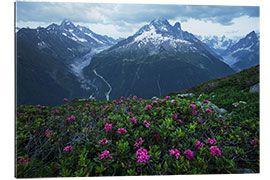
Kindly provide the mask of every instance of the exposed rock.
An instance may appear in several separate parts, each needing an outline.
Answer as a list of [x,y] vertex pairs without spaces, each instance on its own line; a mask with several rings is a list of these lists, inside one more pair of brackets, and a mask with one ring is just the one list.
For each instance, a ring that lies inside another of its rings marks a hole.
[[160,99],[159,98],[155,96],[150,99],[156,100]]
[[249,91],[250,93],[259,92],[259,83],[256,84],[252,86],[251,86]]
[[[218,113],[221,115],[225,115],[226,112],[227,114],[227,110],[223,108],[220,108],[214,104],[213,104],[209,101],[210,106]],[[201,105],[204,104],[203,102],[199,101],[195,102],[199,104]]]
[[177,97],[186,97],[190,96],[193,97],[195,95],[192,93],[188,93],[184,94],[178,94]]
[[223,115],[228,112],[227,111],[227,110],[223,108],[219,108],[219,107],[213,104],[212,103],[212,108],[217,112],[222,115]]

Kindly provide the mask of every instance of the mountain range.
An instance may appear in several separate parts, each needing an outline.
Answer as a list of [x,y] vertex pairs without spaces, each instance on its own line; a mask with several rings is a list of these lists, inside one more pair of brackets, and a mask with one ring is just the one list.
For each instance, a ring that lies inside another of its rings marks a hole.
[[230,39],[223,35],[222,37],[214,36],[207,36],[205,37],[197,36],[202,42],[206,44],[215,55],[221,60],[227,64],[233,69],[238,72],[245,69],[255,66],[259,64],[259,47],[260,35],[259,33],[255,33],[255,31],[252,31],[249,33],[244,37],[238,40],[234,40]]
[[81,98],[88,97],[88,91],[81,87],[82,83],[78,80],[78,76],[75,72],[79,71],[77,66],[78,60],[81,62],[79,68],[86,61],[83,61],[88,54],[94,54],[97,48],[102,48],[110,46],[117,41],[109,37],[99,35],[84,27],[80,26],[76,26],[68,20],[64,20],[60,25],[52,24],[45,28],[39,27],[37,29],[21,28],[16,34],[16,69],[17,105],[24,104],[37,104],[41,103],[47,105],[55,105],[62,102],[63,97],[76,97]]
[[[16,85],[17,105],[26,104],[33,104],[54,105],[61,104],[64,97],[71,99],[76,98],[93,98],[103,100],[118,99],[121,95],[126,97],[134,95],[144,98],[150,98],[154,96],[161,96],[170,92],[182,90],[212,79],[222,77],[240,70],[237,64],[245,69],[245,52],[250,52],[245,50],[252,41],[256,47],[260,44],[255,39],[251,33],[251,40],[244,40],[237,42],[225,43],[225,37],[223,40],[222,52],[218,50],[213,42],[201,40],[191,33],[183,31],[179,22],[172,25],[165,19],[154,19],[154,20],[140,28],[136,33],[125,39],[115,39],[105,35],[99,35],[88,28],[79,25],[75,26],[70,20],[64,19],[60,25],[52,24],[47,27],[39,27],[35,29],[25,28],[16,29]],[[236,63],[230,64],[226,58],[231,56]],[[240,49],[244,53],[235,53],[239,47]],[[248,60],[250,66],[254,61]],[[237,43],[245,44],[245,46],[237,45]],[[253,51],[258,50],[252,46]]]
[[259,36],[253,31],[252,31],[243,38],[241,39],[236,43],[230,47],[226,49],[222,55],[223,57],[223,61],[232,67],[237,72],[251,67],[259,64]]
[[175,23],[173,26],[165,19],[156,19],[139,29],[135,34],[94,56],[90,64],[83,71],[84,75],[89,79],[91,79],[93,84],[98,87],[98,92],[94,88],[92,94],[99,99],[119,98],[121,96],[128,96],[137,95],[143,98],[150,98],[154,96],[160,96],[169,92],[187,88],[211,79],[225,76],[234,72],[228,65],[218,59],[204,47],[203,43],[192,34],[186,31],[183,31],[179,22]]

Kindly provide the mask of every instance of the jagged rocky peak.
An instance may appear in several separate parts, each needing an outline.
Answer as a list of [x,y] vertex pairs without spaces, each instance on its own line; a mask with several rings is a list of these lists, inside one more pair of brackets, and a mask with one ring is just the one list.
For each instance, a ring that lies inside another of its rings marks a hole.
[[61,24],[60,27],[65,28],[75,28],[75,25],[71,22],[72,21],[68,19],[64,19]]
[[156,18],[150,22],[150,25],[169,25],[170,27],[170,25],[167,19],[163,18]]
[[181,24],[178,22],[176,22],[174,26],[173,25],[174,29],[181,31]]
[[176,22],[173,27],[170,23],[169,23],[167,19],[163,18],[156,18],[153,20],[148,24],[142,27],[136,34],[138,35],[143,33],[144,32],[153,31],[157,33],[158,34],[162,34],[166,36],[176,36],[177,38],[181,38],[183,37],[182,32],[181,26],[180,22]]
[[254,40],[258,40],[258,38],[255,32],[256,31],[254,31],[250,32],[250,33],[246,35],[246,38]]

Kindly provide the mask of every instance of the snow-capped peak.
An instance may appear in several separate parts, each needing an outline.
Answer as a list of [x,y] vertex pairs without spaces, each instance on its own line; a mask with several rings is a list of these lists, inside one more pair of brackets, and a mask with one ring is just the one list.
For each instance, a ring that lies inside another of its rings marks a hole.
[[132,36],[122,41],[110,50],[117,50],[121,51],[125,49],[129,49],[132,50],[136,49],[140,49],[144,51],[147,50],[151,54],[155,54],[161,51],[173,52],[177,52],[198,51],[199,46],[195,45],[199,40],[191,34],[182,30],[179,22],[175,23],[173,27],[166,19],[158,18],[145,25],[141,28]]
[[70,21],[71,20],[66,19],[64,19],[61,24],[60,27],[64,29],[73,29],[77,27]]

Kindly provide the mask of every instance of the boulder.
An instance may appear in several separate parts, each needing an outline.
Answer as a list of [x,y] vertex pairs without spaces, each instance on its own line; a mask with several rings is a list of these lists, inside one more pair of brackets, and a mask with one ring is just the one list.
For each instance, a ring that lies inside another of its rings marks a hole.
[[254,85],[250,87],[250,88],[249,92],[252,93],[259,92],[259,83],[258,83]]

